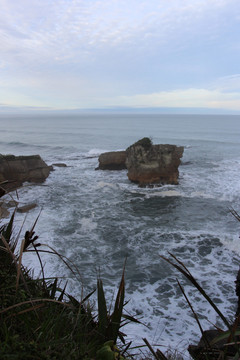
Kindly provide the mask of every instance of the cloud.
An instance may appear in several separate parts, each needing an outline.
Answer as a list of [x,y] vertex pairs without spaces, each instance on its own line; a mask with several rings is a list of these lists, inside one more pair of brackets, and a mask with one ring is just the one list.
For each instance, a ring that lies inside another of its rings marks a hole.
[[220,90],[218,91],[226,92],[230,92],[234,91],[236,92],[240,92],[240,74],[232,74],[234,75],[226,76],[222,77],[216,80],[212,85],[212,87],[215,87]]
[[227,11],[235,1],[231,0],[196,0],[181,2],[177,0],[161,1],[120,0],[92,1],[71,1],[67,0],[55,1],[34,1],[24,0],[20,2],[16,0],[9,2],[3,0],[4,5],[1,11],[0,20],[2,27],[1,45],[3,53],[14,51],[22,56],[26,62],[33,60],[40,63],[48,58],[48,61],[62,60],[81,61],[82,54],[91,56],[104,49],[120,50],[129,49],[133,46],[146,52],[146,46],[149,50],[161,46],[171,46],[171,43],[177,44],[176,39],[184,40],[185,44],[196,35],[201,27],[201,32],[214,37],[222,25],[218,17],[219,12]]
[[79,97],[77,95],[69,97],[61,93],[56,94],[55,98],[48,102],[47,100],[48,94],[46,94],[46,98],[42,97],[36,98],[35,101],[31,101],[31,97],[24,94],[18,94],[13,92],[11,96],[8,97],[5,106],[23,106],[24,103],[26,107],[38,108],[73,109],[92,109],[97,108],[101,109],[121,107],[142,109],[147,108],[197,108],[226,110],[240,112],[240,92],[223,92],[216,90],[189,88],[191,89],[182,89],[171,91],[165,91],[157,93],[147,94],[138,94],[131,96],[102,97],[98,95],[94,96],[89,96],[86,94]]
[[[215,90],[191,88],[189,89],[182,89],[171,91],[165,91],[157,93],[147,94],[139,94],[132,96],[121,96],[108,99],[107,103],[111,106],[118,106],[142,108],[152,107],[183,108],[199,108],[220,109],[240,111],[240,92],[231,92],[227,93]],[[101,99],[100,104],[107,100]]]
[[200,108],[219,109],[240,111],[240,75],[237,74],[221,78],[212,83],[206,87],[186,87],[166,91],[144,92],[140,93],[133,90],[126,96],[125,86],[117,84],[106,78],[104,83],[88,76],[76,80],[72,74],[66,73],[64,77],[59,77],[58,74],[52,74],[50,79],[40,73],[38,78],[34,78],[30,76],[26,77],[23,82],[21,78],[3,79],[0,89],[0,98],[4,99],[4,103],[10,106],[25,106],[46,107],[59,109],[92,108],[128,107],[137,108],[188,108]]
[[238,36],[240,24],[239,20],[240,8],[239,0],[147,0],[88,0],[1,0],[0,25],[0,74],[1,78],[0,91],[1,99],[7,103],[16,101],[25,105],[68,107],[95,107],[119,104],[131,104],[135,106],[175,106],[181,102],[188,106],[206,104],[210,106],[221,100],[228,106],[236,106],[236,97],[239,90],[239,75],[235,75],[239,70],[240,52]]

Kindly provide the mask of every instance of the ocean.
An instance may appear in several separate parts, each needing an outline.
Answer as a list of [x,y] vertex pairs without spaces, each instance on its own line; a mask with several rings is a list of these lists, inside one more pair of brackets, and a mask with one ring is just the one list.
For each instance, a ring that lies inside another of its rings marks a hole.
[[[73,115],[0,115],[0,154],[26,155],[39,154],[49,164],[63,162],[67,167],[56,167],[43,185],[27,184],[17,192],[21,204],[35,202],[38,206],[26,215],[17,213],[15,225],[17,230],[24,222],[23,231],[32,225],[41,210],[35,230],[40,242],[49,245],[68,258],[78,267],[80,275],[75,277],[57,256],[44,255],[43,259],[47,276],[57,275],[68,281],[68,291],[80,298],[95,288],[98,274],[100,274],[107,294],[109,305],[120,281],[124,263],[126,259],[126,310],[141,320],[144,325],[132,324],[126,326],[127,339],[135,344],[142,344],[143,337],[164,351],[169,347],[186,353],[187,346],[198,341],[201,333],[177,284],[177,278],[183,286],[204,328],[209,329],[214,324],[222,325],[214,311],[202,297],[176,269],[163,260],[161,256],[169,257],[169,251],[183,262],[230,321],[234,318],[237,302],[234,283],[239,266],[240,244],[240,224],[230,212],[230,207],[240,212],[240,116],[214,115],[96,114]],[[96,171],[99,156],[102,152],[126,149],[130,145],[145,136],[151,137],[154,144],[173,144],[184,146],[184,152],[180,168],[179,185],[169,185],[151,188],[140,188],[128,180],[126,171]],[[25,254],[23,263],[33,268],[36,277],[40,268],[35,257]]]

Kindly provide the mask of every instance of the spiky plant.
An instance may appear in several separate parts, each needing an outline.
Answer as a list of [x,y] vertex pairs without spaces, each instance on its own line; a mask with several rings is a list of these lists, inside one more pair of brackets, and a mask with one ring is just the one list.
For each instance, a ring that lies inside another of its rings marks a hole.
[[[34,231],[37,219],[31,229],[25,233],[24,237],[20,242],[20,231],[14,238],[13,229],[15,212],[13,214],[8,224],[0,228],[0,359],[93,359],[100,350],[105,346],[106,342],[111,341],[112,355],[120,357],[120,352],[116,346],[117,341],[120,337],[124,343],[123,335],[120,330],[125,321],[135,321],[131,317],[123,315],[124,299],[124,271],[122,277],[117,295],[113,312],[108,312],[101,278],[97,281],[98,297],[98,315],[97,318],[88,302],[95,289],[83,299],[79,300],[66,292],[66,285],[62,288],[57,278],[51,279],[45,277],[41,257],[42,252],[58,255],[73,272],[73,266],[66,259],[51,248],[43,250]],[[42,277],[37,279],[32,278],[29,271],[22,264],[23,252],[34,251],[39,259],[42,270]]]

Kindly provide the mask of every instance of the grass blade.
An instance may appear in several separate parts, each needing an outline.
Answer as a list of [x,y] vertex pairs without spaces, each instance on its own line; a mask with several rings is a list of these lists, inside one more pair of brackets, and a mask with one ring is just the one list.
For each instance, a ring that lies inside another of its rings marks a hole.
[[192,312],[197,323],[202,334],[202,336],[204,336],[204,332],[197,315],[194,310],[184,290],[179,281],[177,280],[178,285],[180,289],[188,304]]
[[2,233],[2,235],[9,244],[10,242],[13,228],[13,224],[15,215],[15,211],[14,211],[6,228]]
[[229,208],[229,210],[234,217],[240,222],[240,216],[233,208]]
[[160,360],[168,360],[166,356],[158,349],[158,350],[156,353],[146,338],[143,338],[143,340],[153,355],[155,359]]
[[108,314],[107,309],[105,296],[101,279],[98,279],[97,282],[97,289],[98,307],[98,314],[99,326],[99,330],[100,334],[104,336],[105,338],[108,321]]
[[[231,337],[231,333],[230,331],[226,331],[224,332],[218,336],[213,339],[210,344],[213,345],[217,343],[222,340],[229,339],[227,338]],[[234,333],[235,336],[239,336],[240,334],[240,330],[236,330]]]
[[87,299],[91,297],[96,290],[95,288],[94,290],[89,293],[82,301],[82,303],[86,302]]
[[124,267],[120,284],[116,299],[113,313],[111,316],[111,333],[112,339],[116,342],[119,332],[119,330],[121,322],[122,315],[124,303],[125,291],[125,282],[124,278],[125,266]]
[[55,298],[57,289],[57,283],[58,279],[56,278],[52,284],[49,286],[51,287],[50,298],[53,299]]
[[122,314],[122,318],[123,318],[130,321],[131,322],[137,323],[143,325],[144,325],[144,324],[132,316],[126,314]]
[[172,254],[170,253],[168,254],[171,256],[176,260],[178,264],[176,264],[172,261],[162,256],[160,257],[163,259],[173,266],[187,278],[193,285],[204,297],[213,308],[223,321],[230,331],[231,331],[231,327],[229,323],[225,317],[219,309],[214,303],[204,290],[198,283],[188,270],[186,272],[185,267],[185,265],[183,269],[181,266],[182,263]]
[[63,298],[65,294],[66,286],[67,288],[67,283],[66,283],[60,294],[60,295],[57,300],[58,301],[63,301]]
[[25,242],[25,239],[23,239],[21,244],[20,253],[18,260],[17,269],[16,287],[16,292],[18,289],[19,281],[21,272],[22,260],[23,251]]
[[59,304],[63,306],[65,306],[70,307],[71,305],[64,302],[61,302],[53,299],[45,298],[40,298],[38,299],[34,299],[26,301],[24,301],[20,303],[18,303],[3,309],[4,310],[0,310],[0,314],[2,314],[20,306],[24,305],[31,304],[39,302],[44,302],[42,303],[49,302],[49,303],[51,302]]

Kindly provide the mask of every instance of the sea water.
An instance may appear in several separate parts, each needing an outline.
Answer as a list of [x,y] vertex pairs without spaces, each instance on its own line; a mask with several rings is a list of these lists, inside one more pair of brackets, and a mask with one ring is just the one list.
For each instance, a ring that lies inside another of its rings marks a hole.
[[[127,312],[141,320],[144,325],[131,324],[124,330],[128,335],[127,340],[132,340],[134,344],[141,344],[144,336],[152,344],[156,344],[163,350],[170,347],[184,352],[188,345],[198,341],[200,332],[191,312],[177,284],[179,279],[204,329],[209,329],[214,324],[222,325],[214,311],[184,277],[160,256],[169,257],[171,253],[184,263],[229,320],[233,320],[237,302],[234,284],[239,265],[240,245],[240,225],[230,212],[230,207],[240,212],[240,117],[221,115],[179,115],[105,114],[0,116],[0,153],[20,155],[39,154],[49,164],[63,162],[67,167],[56,167],[43,185],[26,184],[18,192],[20,205],[34,201],[38,206],[27,215],[17,214],[15,226],[20,227],[25,220],[23,229],[30,227],[41,212],[35,229],[40,241],[55,249],[78,267],[80,273],[75,277],[58,257],[44,256],[45,271],[49,277],[55,275],[68,279],[68,291],[80,298],[95,288],[97,276],[101,276],[110,303],[119,283],[125,261]],[[173,144],[184,146],[184,153],[180,167],[179,185],[169,185],[151,188],[140,188],[128,180],[126,171],[96,171],[99,154],[106,151],[122,150],[146,135],[156,144]],[[24,260],[27,265],[38,271],[37,259],[26,254]]]

